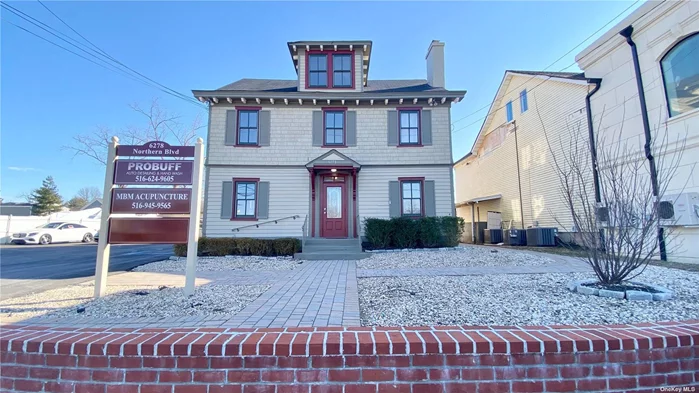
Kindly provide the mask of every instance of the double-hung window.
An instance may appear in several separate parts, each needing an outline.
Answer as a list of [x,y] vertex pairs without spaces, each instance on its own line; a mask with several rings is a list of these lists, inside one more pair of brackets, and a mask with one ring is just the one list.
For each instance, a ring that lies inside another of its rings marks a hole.
[[238,110],[238,126],[237,145],[258,145],[259,112],[258,110]]
[[235,195],[234,202],[234,218],[241,219],[252,219],[256,218],[257,186],[257,180],[236,180],[234,183],[234,191]]
[[512,101],[508,101],[506,105],[506,110],[507,122],[509,122],[513,121],[513,110]]
[[418,145],[421,143],[420,132],[420,110],[399,110],[399,129],[400,145]]
[[352,55],[348,54],[335,54],[332,56],[333,68],[333,87],[351,87],[352,85],[351,63]]
[[528,109],[528,102],[527,93],[526,89],[520,92],[520,101],[521,113],[523,113],[527,111]]
[[345,124],[345,112],[336,110],[328,110],[324,112],[324,145],[331,146],[341,146],[345,145],[345,138],[344,134]]
[[310,54],[308,57],[309,65],[308,63],[309,71],[309,80],[308,87],[328,87],[328,54]]
[[409,217],[419,217],[423,215],[423,180],[403,180],[401,183],[401,215]]

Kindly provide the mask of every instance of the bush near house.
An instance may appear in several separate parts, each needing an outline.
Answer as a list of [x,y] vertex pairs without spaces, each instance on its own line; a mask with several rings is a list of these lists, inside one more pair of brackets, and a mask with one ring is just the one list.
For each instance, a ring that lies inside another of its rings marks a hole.
[[368,248],[373,249],[408,248],[428,248],[457,246],[464,229],[464,220],[459,217],[443,216],[445,217],[425,217],[414,219],[404,217],[388,219],[368,218],[364,220],[364,233],[368,243]]
[[[262,239],[246,238],[211,238],[203,237],[199,239],[198,248],[198,255],[201,256],[250,255],[261,256],[291,256],[301,251],[301,240],[294,238]],[[173,253],[177,256],[186,256],[187,252],[187,244],[175,244]]]

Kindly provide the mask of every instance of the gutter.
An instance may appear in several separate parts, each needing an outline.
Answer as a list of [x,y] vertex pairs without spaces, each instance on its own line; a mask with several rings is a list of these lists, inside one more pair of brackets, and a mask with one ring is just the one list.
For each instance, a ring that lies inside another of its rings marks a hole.
[[[622,36],[625,37],[626,41],[631,48],[632,56],[638,91],[645,138],[644,151],[649,164],[649,169],[653,194],[656,198],[656,204],[658,201],[659,188],[658,181],[658,175],[655,160],[651,148],[652,137],[648,117],[648,112],[639,61],[637,48],[635,43],[630,36],[633,34],[633,26],[630,25],[618,33]],[[664,228],[658,225],[657,240],[659,244],[660,252],[661,261],[667,261],[667,254],[664,236]]]
[[590,143],[591,157],[592,164],[595,199],[598,204],[601,203],[601,194],[600,190],[598,166],[596,147],[592,117],[591,104],[591,96],[595,94],[601,87],[602,79],[600,78],[590,78],[586,80],[595,85],[594,89],[587,94],[585,99],[588,128],[588,135]]

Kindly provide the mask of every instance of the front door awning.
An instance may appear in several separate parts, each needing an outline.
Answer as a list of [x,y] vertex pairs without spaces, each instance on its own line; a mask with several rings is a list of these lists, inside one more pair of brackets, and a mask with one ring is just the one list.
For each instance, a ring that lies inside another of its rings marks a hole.
[[358,170],[361,166],[360,164],[341,153],[335,149],[329,151],[318,157],[306,164],[307,169],[311,170],[316,168],[320,169],[333,168],[354,168]]

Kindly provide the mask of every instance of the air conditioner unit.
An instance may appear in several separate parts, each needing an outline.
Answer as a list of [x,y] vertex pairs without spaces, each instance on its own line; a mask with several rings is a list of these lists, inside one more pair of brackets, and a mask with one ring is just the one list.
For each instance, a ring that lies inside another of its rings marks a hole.
[[699,193],[693,192],[664,196],[659,203],[658,208],[658,216],[660,220],[660,224],[666,226],[699,226]]

